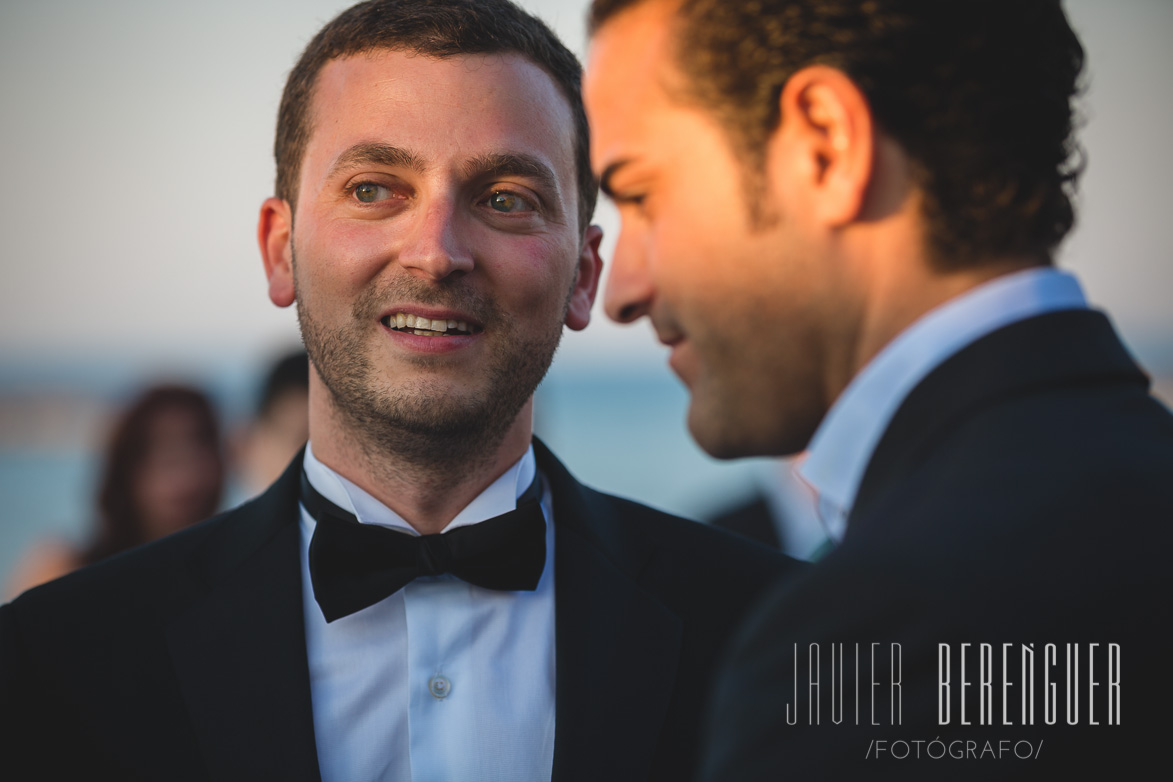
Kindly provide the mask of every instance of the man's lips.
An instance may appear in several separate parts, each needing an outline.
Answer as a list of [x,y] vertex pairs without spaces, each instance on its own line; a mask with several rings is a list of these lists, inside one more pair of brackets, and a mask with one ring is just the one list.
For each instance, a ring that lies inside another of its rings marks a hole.
[[687,366],[691,363],[687,354],[691,353],[686,335],[673,325],[666,324],[663,319],[651,317],[652,324],[659,341],[670,349],[668,364],[675,374],[687,385],[688,381],[686,377],[688,370]]
[[675,346],[684,340],[684,335],[679,333],[667,334],[661,332],[657,332],[657,339],[664,345],[671,348]]
[[483,327],[474,319],[459,311],[418,308],[407,308],[393,309],[382,316],[379,321],[386,327],[404,333],[409,333],[421,336],[453,336],[477,334],[483,331]]
[[674,327],[667,324],[653,315],[649,319],[659,341],[663,344],[669,347],[673,347],[680,342],[684,340],[685,336],[681,331]]
[[690,343],[681,335],[675,337],[669,342],[664,342],[672,349],[668,359],[668,366],[687,387],[691,388],[691,379],[694,374],[694,367],[695,357]]

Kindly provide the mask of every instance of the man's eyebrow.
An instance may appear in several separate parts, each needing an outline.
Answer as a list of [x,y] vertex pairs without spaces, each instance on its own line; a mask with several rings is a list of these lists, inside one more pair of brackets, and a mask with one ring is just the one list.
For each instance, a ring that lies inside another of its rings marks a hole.
[[388,167],[405,168],[417,173],[423,173],[426,168],[424,160],[412,151],[391,145],[376,143],[361,143],[348,148],[338,157],[330,171],[331,176],[343,171],[367,165],[375,165]]
[[537,158],[523,153],[486,153],[470,158],[464,165],[464,172],[467,177],[495,178],[518,176],[534,179],[545,189],[555,194],[560,194],[561,190],[556,176],[549,166]]
[[616,197],[611,181],[618,170],[630,162],[628,159],[622,159],[612,163],[605,168],[600,177],[599,182],[600,191],[615,201]]

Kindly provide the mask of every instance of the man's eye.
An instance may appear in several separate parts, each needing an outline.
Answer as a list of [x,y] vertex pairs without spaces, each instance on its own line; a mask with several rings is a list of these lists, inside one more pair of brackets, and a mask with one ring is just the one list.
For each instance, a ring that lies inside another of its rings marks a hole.
[[488,198],[488,205],[496,211],[504,213],[514,213],[528,211],[533,211],[534,207],[525,199],[515,194],[508,192],[495,192]]
[[643,193],[636,193],[634,194],[615,194],[611,196],[611,200],[618,206],[622,206],[629,205],[637,208],[642,207],[646,197]]
[[374,203],[389,196],[387,188],[376,184],[367,182],[358,184],[354,189],[354,195],[357,200],[364,203]]

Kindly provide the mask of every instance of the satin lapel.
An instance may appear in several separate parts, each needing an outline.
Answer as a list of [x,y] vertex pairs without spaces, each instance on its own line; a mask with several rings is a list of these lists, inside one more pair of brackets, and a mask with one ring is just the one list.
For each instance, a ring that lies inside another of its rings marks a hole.
[[556,731],[553,782],[647,780],[674,687],[683,622],[639,583],[639,574],[654,552],[641,551],[618,524],[611,502],[579,485],[538,440],[534,445],[542,472],[550,482],[554,499],[556,603]]
[[188,710],[211,778],[222,780],[250,780],[273,779],[316,782],[320,779],[316,758],[302,611],[297,498],[297,477],[301,462],[300,455],[277,483],[261,497],[232,513],[222,537],[202,552],[193,565],[193,576],[204,584],[204,592],[168,629],[168,642]]

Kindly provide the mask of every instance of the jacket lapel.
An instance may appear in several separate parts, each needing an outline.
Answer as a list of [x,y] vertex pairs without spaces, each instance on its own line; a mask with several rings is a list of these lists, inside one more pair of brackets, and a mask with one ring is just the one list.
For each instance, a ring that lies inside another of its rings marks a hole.
[[[298,457],[270,491],[222,519],[223,533],[194,558],[191,569],[198,596],[168,627],[168,643],[184,698],[211,778],[230,780],[276,779],[315,782],[320,780],[315,749],[302,609],[297,497]],[[647,780],[656,748],[656,727],[663,724],[674,688],[682,633],[682,620],[639,583],[639,575],[655,554],[642,546],[618,523],[610,500],[578,484],[541,442],[534,440],[539,463],[554,496],[556,592],[556,731],[553,780]]]
[[297,478],[302,462],[300,454],[282,477],[263,496],[228,514],[221,522],[222,533],[192,560],[191,575],[202,592],[168,628],[168,643],[183,695],[211,778],[229,780],[277,779],[316,782],[320,779],[315,748],[303,621],[297,497]]
[[945,361],[916,386],[900,406],[878,444],[866,470],[851,515],[849,530],[867,521],[868,513],[882,501],[886,487],[899,486],[933,451],[933,446],[977,409],[1022,395],[1081,384],[1122,383],[1148,388],[1148,379],[1129,355],[1104,314],[1082,309],[1045,314],[1009,325],[974,342]]
[[576,780],[645,780],[649,777],[659,726],[664,722],[674,685],[682,633],[682,621],[639,583],[639,575],[654,553],[641,548],[617,522],[609,500],[577,483],[539,440],[534,442],[540,468],[551,484],[554,499],[556,603],[556,730],[553,779],[557,782]]

